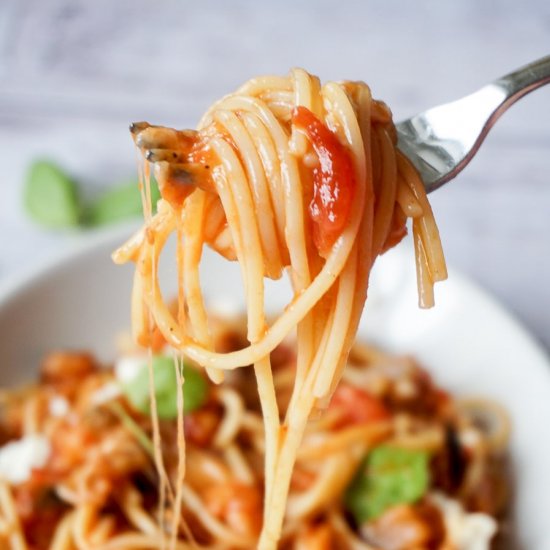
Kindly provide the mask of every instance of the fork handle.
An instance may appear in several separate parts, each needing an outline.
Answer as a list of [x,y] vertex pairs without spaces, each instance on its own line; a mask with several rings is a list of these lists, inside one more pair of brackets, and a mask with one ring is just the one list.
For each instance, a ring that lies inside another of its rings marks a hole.
[[505,96],[501,106],[497,109],[496,116],[500,114],[519,99],[530,92],[550,82],[550,55],[539,59],[498,79],[491,84],[501,89]]

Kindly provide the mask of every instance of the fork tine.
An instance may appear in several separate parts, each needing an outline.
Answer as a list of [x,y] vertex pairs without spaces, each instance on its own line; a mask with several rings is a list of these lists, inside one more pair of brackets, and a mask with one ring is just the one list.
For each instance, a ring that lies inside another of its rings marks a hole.
[[197,187],[209,192],[213,192],[216,187],[211,177],[211,171],[208,165],[197,163],[176,163],[165,161],[158,161],[153,164],[154,174],[162,193],[164,188],[169,187],[174,185],[180,188],[184,187],[189,189]]
[[144,158],[148,161],[153,163],[158,162],[165,161],[173,163],[182,163],[185,159],[185,155],[175,150],[171,149],[148,149],[144,151]]
[[173,189],[179,188],[177,201],[183,200],[180,194],[187,195],[195,186],[207,191],[212,191],[214,186],[211,176],[210,166],[205,163],[188,162],[193,147],[196,143],[198,132],[191,130],[181,130],[151,125],[146,122],[136,122],[130,125],[130,131],[136,145],[141,151],[145,160],[153,165],[153,170],[162,194],[164,188],[168,194],[173,195]]
[[137,146],[142,150],[165,149],[177,149],[191,146],[196,137],[196,131],[190,130],[180,130],[159,126],[152,126],[146,123],[133,123],[130,128],[133,138]]
[[140,122],[134,122],[130,124],[129,129],[132,135],[134,136],[138,133],[150,126],[152,126],[150,124],[144,121]]
[[189,169],[189,165],[185,164],[173,163],[166,161],[160,161],[154,163],[155,176],[159,184],[172,181],[182,184],[191,185],[195,184],[194,175]]
[[160,127],[149,126],[135,134],[135,142],[138,147],[143,150],[148,149],[175,149],[178,144],[177,131],[172,129]]

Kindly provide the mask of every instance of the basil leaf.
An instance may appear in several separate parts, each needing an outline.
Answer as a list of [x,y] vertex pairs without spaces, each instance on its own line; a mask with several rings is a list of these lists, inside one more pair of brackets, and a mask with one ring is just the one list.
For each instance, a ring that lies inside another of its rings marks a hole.
[[383,514],[388,508],[400,504],[410,504],[415,502],[423,496],[429,487],[429,454],[424,451],[412,450],[386,445],[382,445],[372,450],[368,455],[347,490],[345,496],[345,505],[359,524],[376,518]]
[[77,188],[75,182],[55,164],[46,160],[38,160],[33,163],[28,172],[24,188],[24,205],[33,220],[47,227],[58,228],[74,226],[78,225],[80,216],[80,208],[77,196]]
[[[88,223],[96,226],[109,224],[128,219],[141,216],[143,211],[141,193],[139,189],[139,184],[136,180],[117,184],[105,192],[93,203],[89,209],[87,219]],[[156,213],[156,205],[160,197],[160,192],[157,184],[153,177],[151,180],[151,201],[153,213]]]
[[[157,411],[160,418],[169,420],[177,417],[177,380],[173,358],[165,356],[155,356],[152,361],[154,377],[154,388],[157,404]],[[184,412],[188,413],[201,407],[206,402],[208,391],[208,383],[200,372],[194,367],[184,364],[183,374],[184,378],[183,392],[184,396]],[[144,414],[150,414],[149,375],[147,365],[143,365],[136,376],[129,382],[123,385],[123,392],[133,407]]]

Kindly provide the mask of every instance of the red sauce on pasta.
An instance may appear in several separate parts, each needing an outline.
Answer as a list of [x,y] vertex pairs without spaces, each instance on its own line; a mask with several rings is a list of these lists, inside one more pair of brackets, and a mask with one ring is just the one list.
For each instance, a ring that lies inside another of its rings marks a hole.
[[299,105],[294,111],[292,121],[294,125],[306,133],[319,159],[319,166],[313,169],[313,198],[309,206],[310,215],[314,223],[314,241],[318,249],[322,254],[328,252],[345,227],[350,211],[356,184],[353,163],[348,151],[333,132],[309,110]]

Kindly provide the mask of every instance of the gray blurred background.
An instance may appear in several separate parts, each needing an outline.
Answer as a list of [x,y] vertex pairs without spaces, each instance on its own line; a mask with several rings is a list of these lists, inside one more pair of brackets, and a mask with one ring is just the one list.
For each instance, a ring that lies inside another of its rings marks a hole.
[[[134,175],[135,156],[127,130],[129,121],[144,120],[179,127],[193,126],[209,104],[255,74],[286,73],[291,66],[301,66],[325,80],[346,78],[367,80],[376,96],[391,105],[396,121],[431,106],[465,95],[488,81],[550,52],[550,4],[547,0],[511,1],[463,0],[459,2],[423,0],[413,2],[383,1],[211,1],[189,2],[182,0],[0,0],[0,158],[3,172],[0,181],[0,279],[13,278],[23,270],[40,263],[81,237],[78,231],[47,232],[30,222],[21,208],[22,183],[28,162],[41,155],[58,161],[85,184],[85,195],[94,196],[114,181]],[[532,94],[508,112],[491,133],[477,158],[456,181],[431,196],[449,263],[472,277],[512,309],[538,338],[550,348],[550,86]]]

